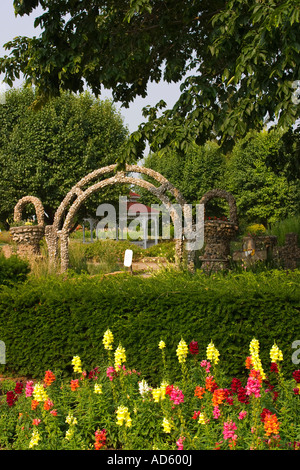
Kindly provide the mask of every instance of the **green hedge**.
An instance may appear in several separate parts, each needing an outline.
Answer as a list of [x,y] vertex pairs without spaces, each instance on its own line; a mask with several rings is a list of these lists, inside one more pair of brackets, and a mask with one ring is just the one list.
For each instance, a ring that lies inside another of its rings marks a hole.
[[16,254],[6,259],[2,252],[0,252],[0,286],[4,285],[9,286],[25,281],[30,271],[29,263],[26,260],[19,258]]
[[121,343],[126,349],[128,367],[139,370],[154,382],[160,380],[161,356],[158,344],[161,339],[165,340],[168,366],[175,379],[180,370],[176,355],[176,347],[182,336],[188,344],[192,340],[198,340],[201,358],[205,358],[206,348],[211,339],[220,352],[221,366],[229,377],[245,373],[244,361],[249,352],[249,344],[253,336],[259,340],[261,347],[261,358],[268,371],[270,361],[269,352],[274,342],[283,350],[285,371],[296,369],[291,359],[293,341],[300,340],[300,294],[299,290],[300,272],[274,271],[256,274],[252,273],[207,276],[201,273],[193,274],[167,272],[147,279],[125,274],[105,277],[76,276],[67,278],[32,279],[14,288],[3,288],[0,294],[0,338],[6,345],[6,362],[5,370],[37,377],[43,375],[46,369],[60,370],[67,374],[71,372],[71,358],[78,354],[87,369],[97,366],[106,355],[102,343],[103,332],[109,327],[115,336],[114,347]]

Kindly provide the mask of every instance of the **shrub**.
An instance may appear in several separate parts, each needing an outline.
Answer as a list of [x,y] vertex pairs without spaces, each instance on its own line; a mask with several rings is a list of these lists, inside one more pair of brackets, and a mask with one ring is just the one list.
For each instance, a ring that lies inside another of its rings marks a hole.
[[[67,375],[70,371],[68,358],[78,353],[87,366],[94,367],[102,358],[102,334],[108,327],[118,332],[117,342],[126,343],[130,364],[136,369],[142,370],[146,376],[156,380],[160,362],[155,346],[162,339],[166,342],[170,355],[168,366],[174,375],[180,373],[175,358],[176,345],[183,334],[188,342],[197,340],[201,352],[212,339],[217,344],[222,358],[226,359],[225,373],[229,375],[244,374],[244,359],[251,337],[255,336],[269,348],[274,341],[282,348],[285,357],[291,357],[293,341],[300,339],[299,309],[300,305],[299,285],[300,271],[288,272],[275,270],[270,272],[234,274],[206,276],[200,272],[194,275],[185,272],[171,271],[154,275],[150,278],[142,278],[125,273],[122,278],[114,276],[105,277],[97,276],[91,278],[87,275],[68,277],[49,277],[45,279],[33,279],[15,288],[3,288],[0,294],[0,339],[6,343],[6,371],[14,371],[20,374],[38,376],[47,368],[58,369]],[[293,365],[291,360],[286,368],[288,372]],[[262,360],[269,360],[263,354]]]
[[10,256],[12,257],[7,258],[0,252],[0,285],[12,285],[21,282],[25,281],[30,271],[29,263],[25,260],[20,258],[16,255]]

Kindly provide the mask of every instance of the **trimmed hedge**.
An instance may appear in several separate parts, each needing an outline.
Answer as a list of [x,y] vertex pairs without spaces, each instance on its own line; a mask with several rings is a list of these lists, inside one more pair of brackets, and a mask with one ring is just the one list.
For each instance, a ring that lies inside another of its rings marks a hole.
[[128,367],[140,370],[149,379],[156,382],[162,378],[156,375],[161,368],[161,353],[157,346],[161,339],[165,341],[168,366],[174,378],[181,372],[176,355],[176,347],[182,337],[188,343],[193,340],[198,340],[201,358],[205,358],[207,345],[212,340],[220,353],[220,365],[228,377],[245,374],[245,359],[249,352],[249,344],[253,336],[259,340],[261,347],[261,358],[267,372],[270,363],[269,352],[275,341],[283,352],[286,372],[296,369],[291,359],[293,341],[300,340],[300,293],[299,289],[300,272],[273,271],[257,274],[251,273],[207,276],[201,273],[194,274],[167,272],[147,279],[128,275],[102,277],[76,276],[67,278],[51,277],[44,279],[32,279],[14,288],[4,287],[0,293],[0,338],[6,345],[6,370],[35,377],[42,376],[47,369],[60,370],[66,374],[72,373],[71,358],[78,354],[87,370],[100,364],[106,356],[102,342],[104,332],[109,327],[115,336],[114,347],[121,343],[126,349]]
[[0,286],[4,285],[9,286],[25,281],[30,271],[30,267],[28,261],[19,258],[16,254],[6,259],[2,252],[0,252]]

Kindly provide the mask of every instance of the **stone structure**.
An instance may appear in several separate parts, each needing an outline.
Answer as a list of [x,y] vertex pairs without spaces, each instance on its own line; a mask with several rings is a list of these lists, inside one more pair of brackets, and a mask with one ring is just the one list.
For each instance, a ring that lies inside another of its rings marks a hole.
[[273,257],[275,248],[277,244],[277,237],[270,235],[260,235],[256,236],[249,236],[243,237],[242,242],[242,250],[237,250],[233,252],[233,261],[244,261],[247,265],[252,264],[258,261],[265,261]]
[[238,231],[237,216],[237,210],[234,197],[229,193],[223,190],[217,189],[206,192],[200,201],[200,204],[207,204],[207,202],[213,198],[223,198],[229,203],[229,221],[217,220],[206,220],[204,224],[204,238],[205,242],[204,249],[204,254],[199,258],[202,262],[201,268],[206,272],[217,271],[227,269],[229,266],[230,248],[230,243],[235,237]]
[[[169,211],[174,225],[182,223],[176,210],[170,201],[167,193],[171,194],[182,208],[182,212],[188,221],[191,219],[191,207],[187,204],[178,190],[165,178],[160,174],[150,169],[134,165],[126,165],[125,171],[118,171],[116,164],[105,167],[95,170],[80,180],[68,193],[58,208],[55,214],[53,225],[46,226],[45,233],[50,262],[55,263],[58,258],[58,248],[60,240],[60,252],[61,272],[67,271],[69,264],[69,254],[68,245],[70,232],[74,223],[76,214],[80,207],[87,199],[90,195],[99,191],[106,186],[117,184],[125,184],[138,186],[146,189],[158,198]],[[176,239],[175,254],[176,263],[181,264],[183,257],[184,244],[182,238]],[[145,180],[131,176],[132,173],[137,173],[144,174],[154,179],[160,185],[157,186]],[[105,175],[109,175],[106,179],[102,179]]]
[[10,228],[12,238],[17,244],[17,253],[22,256],[40,256],[40,242],[45,233],[44,218],[44,209],[42,203],[38,198],[31,196],[25,196],[19,200],[14,209],[14,221],[21,224],[22,220],[22,214],[24,207],[28,204],[33,204],[35,208],[38,225],[21,225]]
[[282,263],[284,268],[287,269],[293,270],[300,266],[300,250],[297,238],[297,234],[293,233],[288,233],[285,237],[285,246],[279,246],[275,247],[274,252],[274,256]]

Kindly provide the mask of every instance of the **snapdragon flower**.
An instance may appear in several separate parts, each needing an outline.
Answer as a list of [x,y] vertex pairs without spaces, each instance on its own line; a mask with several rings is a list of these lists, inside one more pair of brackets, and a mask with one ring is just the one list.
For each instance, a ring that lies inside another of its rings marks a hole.
[[122,363],[126,362],[126,356],[125,349],[121,346],[123,345],[119,345],[115,352],[115,369],[121,368]]
[[186,343],[182,338],[177,347],[176,353],[179,361],[180,363],[184,363],[186,360],[186,359],[188,352],[188,347]]
[[274,344],[270,351],[270,355],[271,361],[272,363],[276,363],[278,366],[278,362],[279,362],[283,360],[283,356],[282,352],[274,342]]
[[104,334],[103,339],[104,348],[107,350],[112,350],[113,336],[112,332],[108,329]]

